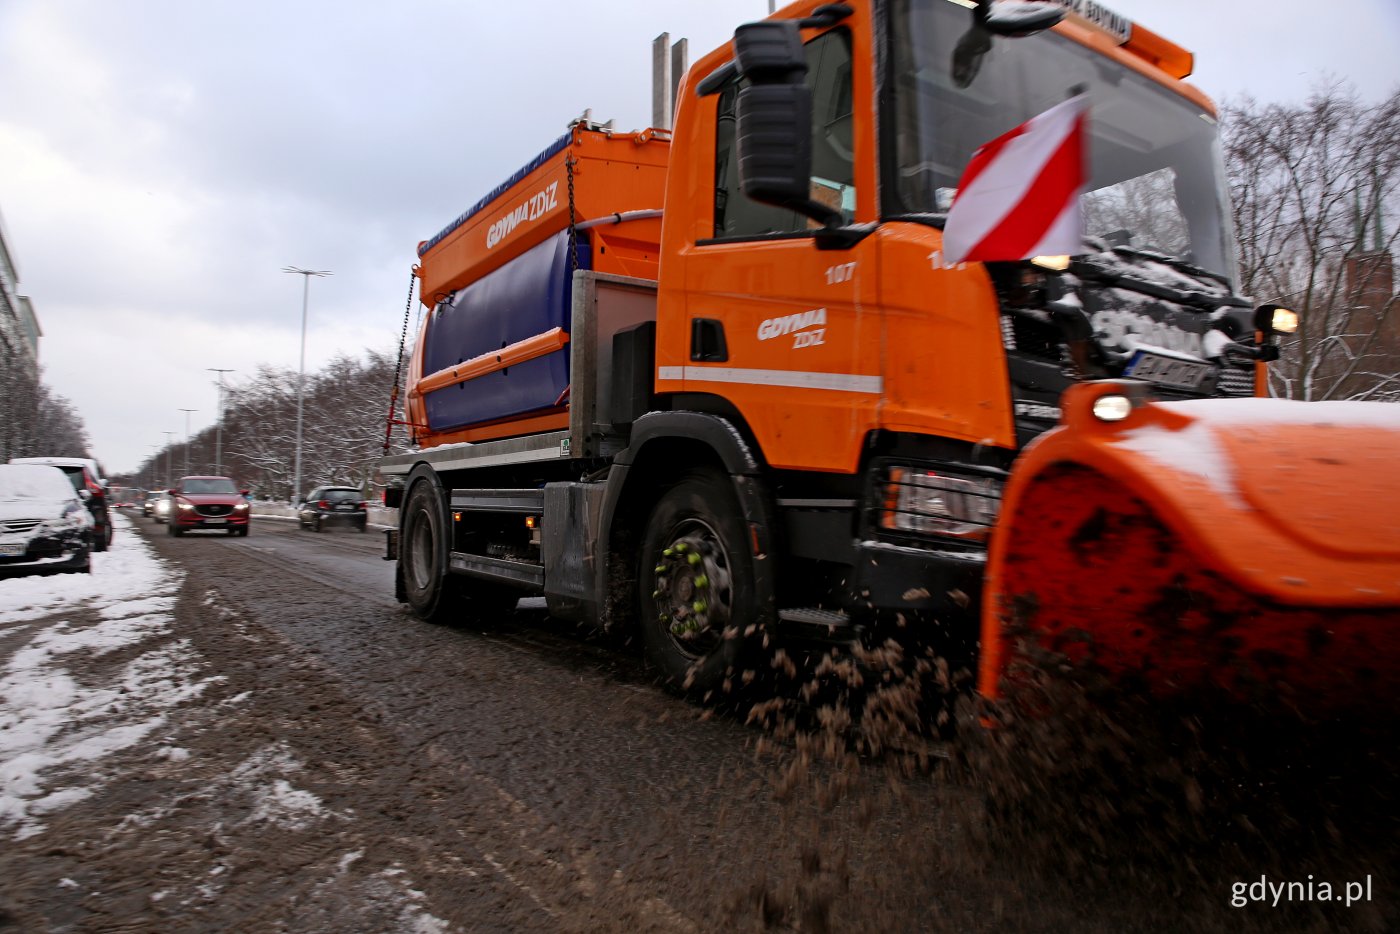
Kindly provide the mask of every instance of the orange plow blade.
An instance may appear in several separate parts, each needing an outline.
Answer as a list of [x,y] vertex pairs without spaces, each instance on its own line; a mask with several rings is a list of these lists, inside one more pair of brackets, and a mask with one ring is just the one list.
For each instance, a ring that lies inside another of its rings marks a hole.
[[[1078,386],[1064,399],[1065,423],[1026,450],[1009,483],[988,566],[980,687],[989,698],[1003,694],[1020,645],[1047,651],[1060,662],[1101,672],[1117,682],[1162,696],[1210,690],[1253,702],[1278,703],[1314,718],[1353,713],[1393,716],[1400,679],[1400,423],[1400,407],[1377,404],[1298,403],[1252,399],[1170,403],[1146,403],[1135,384],[1103,383]],[[1132,406],[1100,406],[1113,422],[1094,414],[1100,398],[1129,396]]]

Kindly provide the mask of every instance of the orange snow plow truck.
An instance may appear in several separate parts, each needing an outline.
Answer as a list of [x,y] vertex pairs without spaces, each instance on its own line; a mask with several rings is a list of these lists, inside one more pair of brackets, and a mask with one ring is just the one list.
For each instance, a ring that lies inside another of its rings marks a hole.
[[[700,60],[679,82],[672,129],[622,134],[584,120],[419,249],[418,283],[427,313],[411,359],[405,409],[415,448],[384,460],[402,516],[388,543],[400,597],[421,618],[458,621],[503,612],[523,595],[543,595],[553,615],[633,632],[668,685],[699,697],[739,685],[775,644],[819,650],[896,629],[979,671],[981,692],[996,697],[1023,633],[1050,650],[1165,694],[1202,687],[1282,698],[1326,711],[1393,705],[1400,655],[1400,406],[1260,400],[1277,333],[1297,325],[1289,310],[1241,297],[1214,108],[1186,78],[1191,54],[1092,2],[995,4],[956,0],[795,2]],[[1057,104],[1078,95],[1088,102],[1082,250],[1013,261],[947,263],[943,229],[972,154]]]

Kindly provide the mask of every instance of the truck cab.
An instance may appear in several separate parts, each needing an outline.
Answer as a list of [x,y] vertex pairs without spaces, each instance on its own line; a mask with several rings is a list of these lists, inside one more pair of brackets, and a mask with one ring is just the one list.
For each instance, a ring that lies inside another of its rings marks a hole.
[[[735,43],[700,60],[681,87],[667,192],[657,316],[656,393],[673,410],[713,413],[732,422],[759,455],[776,505],[785,569],[777,578],[779,613],[816,620],[802,605],[852,618],[880,611],[952,619],[980,586],[980,566],[1007,472],[1020,449],[1060,420],[1060,395],[1074,382],[1128,376],[1150,382],[1158,399],[1253,395],[1263,341],[1253,304],[1233,292],[1236,269],[1214,110],[1202,93],[1179,80],[1190,70],[1190,54],[1120,18],[1071,15],[1030,35],[995,33],[973,4],[939,0],[891,0],[867,3],[791,5],[774,20],[741,28]],[[1080,199],[1086,235],[1082,253],[1002,262],[946,262],[942,232],[962,173],[978,149],[1075,94],[1089,100],[1088,183]],[[800,118],[781,123],[758,91],[779,91],[778,107],[802,107]]]

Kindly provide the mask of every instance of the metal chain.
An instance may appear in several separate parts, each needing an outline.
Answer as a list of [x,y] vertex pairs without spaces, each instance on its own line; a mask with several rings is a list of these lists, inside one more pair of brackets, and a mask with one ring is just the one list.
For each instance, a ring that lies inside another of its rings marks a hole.
[[571,155],[566,155],[567,186],[569,217],[569,245],[572,265],[571,272],[576,272],[580,267],[578,249],[578,241],[576,225],[575,177],[574,169],[575,161]]
[[418,267],[414,266],[410,273],[410,281],[401,331],[395,374],[390,397],[385,439],[383,445],[383,453],[387,455],[391,447],[391,439],[395,412],[399,396],[403,366],[403,359],[409,320],[411,314]]

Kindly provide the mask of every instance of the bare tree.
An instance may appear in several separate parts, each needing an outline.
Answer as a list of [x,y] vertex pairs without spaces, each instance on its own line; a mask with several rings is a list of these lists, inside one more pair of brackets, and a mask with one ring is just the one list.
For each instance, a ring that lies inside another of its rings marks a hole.
[[[342,354],[320,371],[307,375],[304,394],[302,455],[304,487],[328,484],[356,486],[369,492],[377,478],[376,465],[383,452],[388,403],[395,372],[396,354],[369,350],[362,359]],[[252,378],[228,386],[224,411],[223,452],[224,470],[263,498],[284,499],[292,494],[296,438],[296,371],[263,365]],[[191,469],[213,470],[215,428],[211,426],[189,440]],[[161,452],[142,465],[142,470],[156,475],[167,452]],[[408,439],[400,426],[392,434],[393,450],[404,450]],[[177,464],[183,464],[184,444],[169,450]]]
[[40,373],[18,361],[3,359],[0,363],[0,464],[14,457],[40,456],[88,457],[89,439],[82,419],[70,401],[54,393],[44,382]]
[[1235,224],[1240,245],[1242,290],[1261,301],[1279,301],[1300,313],[1300,331],[1283,343],[1284,359],[1270,367],[1270,388],[1273,395],[1304,399],[1368,399],[1400,401],[1400,306],[1394,284],[1394,254],[1400,229],[1400,88],[1378,103],[1363,103],[1354,91],[1334,84],[1320,86],[1303,105],[1259,104],[1249,98],[1223,108],[1223,125]]

